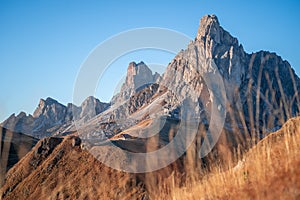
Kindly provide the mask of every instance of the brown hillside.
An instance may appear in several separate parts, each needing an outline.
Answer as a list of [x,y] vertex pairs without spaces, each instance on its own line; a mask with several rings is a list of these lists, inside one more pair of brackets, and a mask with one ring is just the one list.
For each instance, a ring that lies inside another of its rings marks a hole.
[[[279,131],[269,135],[246,153],[237,153],[235,157],[237,165],[220,166],[220,163],[211,166],[207,172],[203,171],[200,180],[184,177],[174,173],[174,169],[188,169],[177,164],[154,173],[146,174],[130,174],[108,168],[97,160],[87,151],[81,149],[79,143],[74,142],[77,137],[71,136],[63,138],[48,138],[41,141],[18,163],[8,172],[6,182],[0,190],[1,199],[149,199],[249,199],[300,199],[300,118],[290,119]],[[103,151],[100,147],[93,151]],[[222,171],[225,167],[228,171]],[[184,174],[183,170],[178,174]]]
[[125,173],[113,170],[103,165],[97,160],[87,151],[81,149],[80,146],[72,146],[73,137],[67,137],[65,138],[47,138],[41,141],[18,163],[8,172],[6,181],[0,192],[2,199],[79,199],[141,199],[144,193],[142,188],[137,185],[136,177]]
[[24,134],[20,133],[13,132],[7,129],[0,127],[0,186],[2,185],[5,177],[6,172],[14,165],[23,157],[27,154],[38,141],[38,139],[32,137]]
[[179,200],[184,199],[271,199],[300,199],[300,116],[289,120],[281,129],[265,138],[254,147],[247,152],[244,156],[235,155],[240,160],[236,166],[228,166],[229,170],[224,173],[219,170],[225,166],[217,166],[213,167],[212,172],[208,173],[204,177],[200,182],[196,182],[185,187],[181,188],[173,188],[171,196],[158,195],[158,198],[177,199]]

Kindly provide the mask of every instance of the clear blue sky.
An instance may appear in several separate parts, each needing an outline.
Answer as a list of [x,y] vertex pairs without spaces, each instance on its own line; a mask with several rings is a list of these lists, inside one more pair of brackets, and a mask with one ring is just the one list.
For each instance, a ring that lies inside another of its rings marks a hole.
[[[300,1],[296,0],[269,1],[213,0],[202,0],[170,1],[164,0],[132,1],[128,0],[124,1],[93,1],[59,0],[37,1],[22,1],[0,0],[0,65],[1,69],[0,100],[0,121],[14,113],[18,113],[22,110],[31,114],[37,105],[40,98],[52,97],[65,104],[72,101],[73,87],[80,66],[91,50],[101,42],[113,35],[129,29],[145,27],[161,27],[176,30],[194,38],[196,34],[200,18],[206,14],[216,14],[222,26],[239,39],[247,52],[254,52],[260,50],[267,50],[276,52],[284,59],[288,60],[299,76],[300,72]],[[120,71],[125,72],[129,61],[134,60],[138,62],[143,60],[147,63],[168,63],[173,55],[163,55],[154,57],[138,53],[120,60]],[[99,94],[101,100],[107,101],[110,97],[111,93]],[[115,84],[116,80],[112,79],[106,86]],[[111,90],[108,86],[104,88]]]

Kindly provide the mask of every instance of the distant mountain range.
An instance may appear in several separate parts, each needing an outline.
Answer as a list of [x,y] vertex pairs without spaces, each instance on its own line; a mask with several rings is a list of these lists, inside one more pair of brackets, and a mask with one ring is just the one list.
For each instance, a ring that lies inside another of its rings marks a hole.
[[27,134],[33,136],[37,138],[41,138],[53,135],[59,133],[66,126],[70,125],[73,120],[80,120],[87,121],[102,112],[109,107],[109,104],[100,102],[99,100],[94,97],[90,96],[78,107],[70,103],[66,106],[49,97],[45,100],[41,98],[38,106],[32,115],[22,112],[17,115],[13,114],[7,119],[1,123],[1,126],[13,131]]

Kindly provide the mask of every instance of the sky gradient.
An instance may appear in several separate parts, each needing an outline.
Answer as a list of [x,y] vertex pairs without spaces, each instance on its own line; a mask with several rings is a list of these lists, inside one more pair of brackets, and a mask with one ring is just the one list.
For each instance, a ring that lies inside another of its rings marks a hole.
[[[40,98],[45,98],[49,96],[64,104],[72,101],[74,83],[81,65],[93,49],[100,43],[112,36],[130,29],[146,27],[158,27],[172,29],[183,33],[192,38],[196,36],[200,18],[206,14],[216,14],[223,28],[236,37],[248,53],[264,50],[275,52],[290,63],[298,75],[300,75],[300,11],[300,1],[295,0],[277,1],[246,1],[230,0],[226,1],[214,0],[160,1],[156,0],[146,1],[72,1],[68,0],[62,1],[57,0],[47,1],[20,1],[0,0],[0,65],[1,69],[0,100],[0,122],[13,113],[18,114],[21,110],[31,114],[37,105]],[[114,63],[115,70],[120,72],[105,83],[99,83],[99,91],[94,95],[104,102],[109,100],[117,83],[125,72],[129,62],[134,61],[138,62],[168,64],[174,55],[163,52],[137,52],[123,57]]]

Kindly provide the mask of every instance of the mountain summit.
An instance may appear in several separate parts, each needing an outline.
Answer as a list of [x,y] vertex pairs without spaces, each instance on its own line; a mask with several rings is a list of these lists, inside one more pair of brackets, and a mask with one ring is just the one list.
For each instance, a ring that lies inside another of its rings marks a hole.
[[154,83],[158,80],[160,79],[160,75],[157,72],[153,74],[151,70],[145,63],[141,61],[140,63],[131,62],[128,67],[127,70],[126,79],[121,88],[120,92],[112,98],[112,104],[123,103],[133,95],[139,90],[145,87],[150,84]]
[[197,40],[201,40],[205,39],[209,36],[210,37],[215,41],[219,43],[221,42],[220,37],[220,29],[221,29],[217,16],[213,15],[207,15],[200,19],[200,25],[198,29],[197,37]]
[[[176,94],[178,99],[182,99],[190,97],[199,103],[198,110],[206,109],[208,116],[210,113],[209,108],[204,105],[211,105],[213,99],[207,99],[209,90],[206,83],[203,78],[210,73],[212,75],[217,73],[221,75],[224,86],[226,97],[228,101],[226,108],[227,112],[227,120],[231,127],[233,119],[242,128],[247,132],[254,129],[261,130],[269,130],[277,126],[281,126],[289,117],[294,116],[299,112],[298,103],[299,101],[298,92],[300,88],[300,80],[291,67],[289,63],[276,54],[265,51],[249,54],[244,51],[243,47],[239,44],[238,40],[220,26],[218,18],[214,15],[206,15],[200,20],[200,24],[196,38],[188,45],[187,49],[178,53],[168,66],[160,83]],[[269,122],[272,117],[272,123]]]

